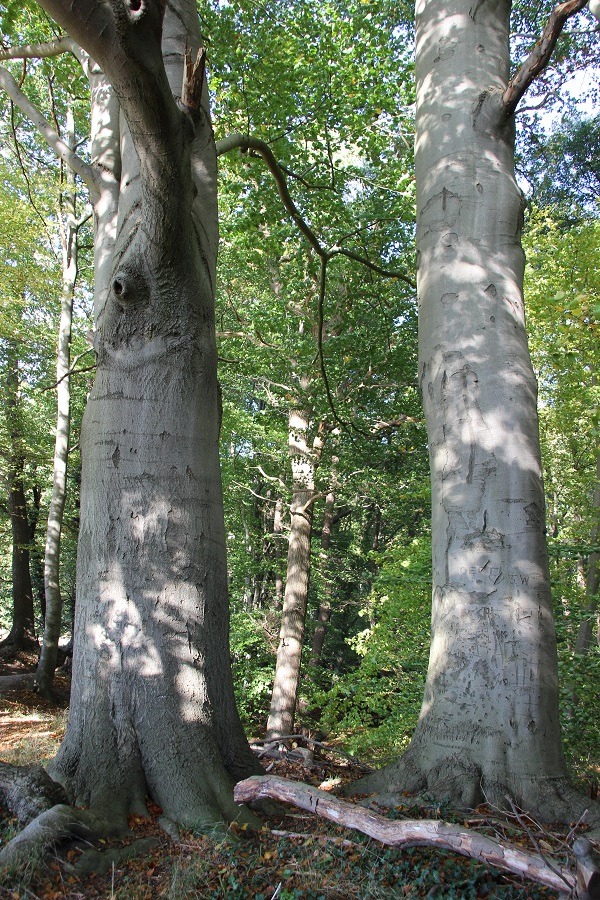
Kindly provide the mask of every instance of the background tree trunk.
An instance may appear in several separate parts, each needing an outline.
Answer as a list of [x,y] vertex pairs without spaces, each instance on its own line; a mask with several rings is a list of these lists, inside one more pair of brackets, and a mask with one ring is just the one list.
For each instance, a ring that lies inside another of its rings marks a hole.
[[291,734],[293,730],[309,589],[312,524],[315,486],[315,461],[308,437],[309,423],[308,414],[300,410],[291,410],[289,417],[289,446],[292,470],[293,488],[286,581],[274,680],[266,737],[271,738]]
[[[77,273],[77,249],[76,190],[74,173],[66,169],[66,188],[62,195],[66,215],[61,225],[62,255],[62,287],[56,369],[57,417],[53,470],[53,485],[47,524],[44,563],[45,610],[43,640],[36,674],[36,678],[41,692],[46,695],[50,694],[56,666],[62,619],[62,600],[60,584],[60,553],[62,526],[66,497],[70,431],[70,357],[73,306]],[[67,120],[67,143],[74,152],[76,145],[72,113],[69,109]]]
[[[320,665],[327,628],[331,615],[332,600],[331,579],[331,573],[329,569],[331,538],[334,516],[335,496],[333,490],[326,495],[321,536],[321,549],[320,556],[323,582],[322,593],[320,597],[317,615],[317,623],[312,639],[310,665],[316,667]],[[332,467],[332,480],[335,481],[335,468]]]
[[[586,615],[579,627],[574,651],[578,654],[583,655],[588,653],[593,640],[593,617],[597,617],[598,605],[598,594],[600,586],[600,554],[596,549],[589,553],[587,564],[587,568],[585,580],[585,589],[587,598]],[[596,485],[594,493],[593,506],[596,511],[597,516],[600,515],[600,453],[596,463]],[[597,521],[590,535],[590,542],[593,547],[600,541],[600,525]],[[600,629],[597,622],[597,640],[600,644]]]
[[32,584],[30,568],[30,544],[32,536],[28,515],[24,479],[25,461],[24,456],[22,426],[19,410],[19,364],[16,345],[9,341],[8,356],[8,367],[5,389],[6,412],[10,443],[9,452],[7,485],[8,493],[8,507],[12,536],[12,593],[13,609],[11,630],[3,642],[12,644],[16,649],[37,648]]

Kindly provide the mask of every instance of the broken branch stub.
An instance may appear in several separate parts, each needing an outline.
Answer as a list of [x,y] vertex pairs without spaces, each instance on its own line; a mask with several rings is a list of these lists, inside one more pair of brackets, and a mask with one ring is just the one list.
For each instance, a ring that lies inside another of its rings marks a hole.
[[196,61],[192,63],[191,51],[189,47],[186,47],[181,97],[181,102],[184,108],[191,111],[198,112],[201,107],[201,102],[204,80],[206,64],[206,50],[202,46],[197,53]]

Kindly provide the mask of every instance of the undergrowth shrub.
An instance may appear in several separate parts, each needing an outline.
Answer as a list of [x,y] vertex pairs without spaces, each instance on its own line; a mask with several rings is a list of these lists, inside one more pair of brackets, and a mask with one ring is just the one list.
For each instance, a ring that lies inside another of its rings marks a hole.
[[230,632],[230,647],[235,695],[239,713],[245,729],[249,732],[256,733],[265,729],[274,675],[275,659],[274,652],[270,645],[270,623],[263,610],[255,611],[242,610],[232,614]]
[[376,759],[396,754],[406,746],[418,718],[426,675],[430,634],[431,548],[429,535],[411,540],[401,536],[395,539],[383,555],[378,555],[379,570],[371,594],[360,614],[366,627],[346,641],[361,660],[356,668],[333,677],[332,685],[313,691],[312,704],[320,709],[320,725],[326,732],[341,736],[347,749],[360,756]]

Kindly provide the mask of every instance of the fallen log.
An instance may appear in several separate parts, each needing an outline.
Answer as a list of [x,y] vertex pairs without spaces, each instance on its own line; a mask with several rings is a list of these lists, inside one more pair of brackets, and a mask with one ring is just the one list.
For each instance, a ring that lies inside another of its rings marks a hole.
[[268,775],[253,776],[238,783],[234,789],[234,798],[239,804],[267,798],[294,805],[304,810],[315,813],[336,824],[355,829],[389,846],[402,847],[428,846],[446,849],[550,887],[558,892],[596,900],[600,895],[597,891],[598,869],[590,865],[590,855],[585,855],[586,868],[578,866],[576,870],[551,861],[537,853],[524,850],[513,845],[461,827],[436,820],[389,820],[364,808],[340,800],[328,793],[303,783]]

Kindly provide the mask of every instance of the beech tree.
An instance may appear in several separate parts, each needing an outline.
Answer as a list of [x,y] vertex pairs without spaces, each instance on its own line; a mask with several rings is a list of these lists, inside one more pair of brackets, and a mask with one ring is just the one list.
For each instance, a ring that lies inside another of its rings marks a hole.
[[463,0],[418,0],[416,7],[417,86],[416,147],[418,288],[420,305],[420,378],[429,438],[432,496],[433,589],[432,638],[427,682],[419,721],[407,752],[398,762],[361,782],[361,789],[393,793],[425,789],[471,807],[483,800],[503,806],[508,795],[541,818],[568,820],[587,805],[570,789],[562,751],[558,717],[557,659],[551,601],[536,403],[536,384],[529,356],[523,307],[522,196],[514,177],[515,110],[526,89],[547,62],[566,19],[586,5],[583,1],[561,3],[553,12],[541,38],[517,73],[510,78],[509,40],[510,2],[472,4]]
[[92,163],[79,159],[26,104],[7,76],[2,83],[58,152],[89,186],[95,214],[95,348],[98,367],[82,425],[82,489],[72,698],[66,736],[48,771],[67,788],[68,796],[105,824],[124,825],[129,812],[143,809],[148,795],[163,808],[166,819],[201,827],[252,815],[233,804],[232,785],[241,775],[260,769],[248,746],[235,708],[228,650],[228,596],[218,444],[220,413],[214,319],[214,290],[217,243],[216,160],[197,11],[192,0],[179,0],[166,7],[157,0],[51,2],[39,4],[70,34],[48,45],[46,56],[64,48],[76,54],[88,71],[92,98]]

